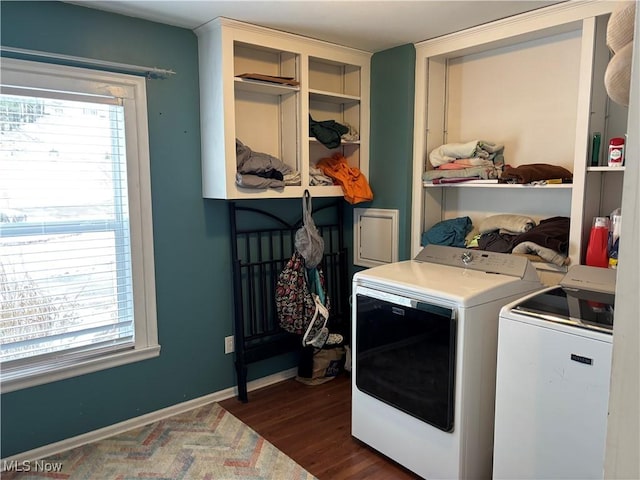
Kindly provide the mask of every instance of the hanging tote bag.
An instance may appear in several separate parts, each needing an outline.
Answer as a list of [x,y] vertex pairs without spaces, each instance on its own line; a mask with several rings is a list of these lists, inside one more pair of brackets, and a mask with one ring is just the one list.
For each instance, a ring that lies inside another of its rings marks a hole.
[[303,207],[303,223],[296,233],[294,242],[295,250],[293,255],[287,263],[278,278],[276,286],[276,308],[280,326],[288,332],[303,335],[303,345],[323,345],[329,335],[326,325],[329,314],[329,300],[326,292],[324,276],[320,265],[324,252],[324,242],[313,221],[311,214],[311,197],[309,191],[305,190],[302,201]]
[[[315,292],[311,290],[309,279],[309,273],[305,265],[304,257],[296,250],[288,261],[278,278],[276,285],[276,308],[279,324],[285,331],[305,336],[309,339],[314,339],[326,325],[326,319],[331,304],[326,293],[324,276],[320,266],[310,270],[312,277],[316,277],[313,281]],[[324,295],[324,302],[321,300]]]

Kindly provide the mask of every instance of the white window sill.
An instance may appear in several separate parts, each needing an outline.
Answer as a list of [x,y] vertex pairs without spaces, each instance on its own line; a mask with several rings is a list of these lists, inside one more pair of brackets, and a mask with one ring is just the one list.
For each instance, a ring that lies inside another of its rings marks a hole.
[[40,368],[35,371],[0,372],[0,389],[2,393],[6,393],[44,384],[106,369],[157,357],[160,353],[160,344],[143,348],[120,351],[94,358],[76,361],[72,364],[54,364],[47,368]]

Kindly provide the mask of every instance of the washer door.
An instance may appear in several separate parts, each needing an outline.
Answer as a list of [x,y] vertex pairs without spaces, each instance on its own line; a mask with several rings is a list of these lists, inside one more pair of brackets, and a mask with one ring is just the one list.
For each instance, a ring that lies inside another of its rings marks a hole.
[[454,426],[455,360],[456,333],[455,310],[438,305],[414,302],[409,306],[363,295],[356,294],[356,386],[359,390],[380,400],[444,431],[452,431]]

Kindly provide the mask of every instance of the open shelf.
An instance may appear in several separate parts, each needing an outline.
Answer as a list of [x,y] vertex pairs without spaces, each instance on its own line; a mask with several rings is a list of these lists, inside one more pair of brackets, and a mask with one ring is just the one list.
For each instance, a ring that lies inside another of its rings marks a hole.
[[423,182],[423,186],[426,188],[488,188],[493,189],[497,188],[510,189],[573,189],[573,184],[551,184],[543,185],[521,184],[491,183],[473,183],[473,181],[466,181],[468,182],[437,184],[435,184],[428,182]]
[[289,94],[301,90],[298,86],[283,85],[274,83],[270,83],[262,81],[234,77],[235,87],[238,91],[243,91],[247,92],[271,95],[278,95]]
[[624,166],[619,167],[597,166],[587,167],[587,172],[620,172],[620,173],[624,172],[625,168]]
[[[358,145],[361,143],[360,140],[354,141],[346,141],[342,140],[341,143],[341,145]],[[309,137],[309,141],[312,143],[321,143],[314,137]]]
[[[312,178],[311,169],[322,158],[341,152],[349,164],[368,176],[370,53],[220,17],[194,29],[198,37],[201,110],[203,193],[204,198],[232,199],[299,198],[307,188],[316,196],[343,196],[341,187],[311,185]],[[359,141],[344,141],[335,149],[328,149],[314,139],[309,138],[309,115],[316,121],[333,120],[358,131]],[[238,167],[236,141],[240,141],[254,153],[276,158],[269,164],[285,178],[261,177],[259,161],[242,163],[242,187],[238,183]]]
[[309,89],[309,96],[311,101],[323,102],[330,103],[339,104],[343,104],[360,103],[360,97],[356,96],[343,94],[339,94],[317,90]]
[[[475,221],[491,214],[511,213],[528,215],[536,221],[556,216],[570,217],[567,253],[572,265],[580,264],[584,257],[593,217],[610,214],[620,203],[624,167],[590,166],[590,141],[598,131],[603,139],[597,157],[603,161],[607,139],[625,136],[627,112],[608,103],[603,78],[611,54],[607,47],[605,35],[609,15],[614,4],[607,2],[565,2],[504,20],[497,21],[416,44],[416,88],[414,118],[412,252],[417,253],[422,233],[443,219],[467,215]],[[423,174],[429,167],[429,153],[443,144],[468,142],[474,139],[504,144],[504,163],[516,167],[532,164],[547,164],[562,167],[573,173],[573,183],[540,185],[473,182],[435,184],[424,181]]]

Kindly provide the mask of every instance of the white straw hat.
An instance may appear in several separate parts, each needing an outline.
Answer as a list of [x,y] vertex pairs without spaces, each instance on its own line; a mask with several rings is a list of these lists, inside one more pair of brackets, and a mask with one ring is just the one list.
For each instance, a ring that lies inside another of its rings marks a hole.
[[630,42],[633,42],[635,17],[636,1],[627,1],[620,2],[619,6],[613,11],[607,24],[606,41],[607,46],[615,53],[617,53]]
[[604,82],[608,96],[616,103],[623,106],[629,105],[631,69],[633,48],[633,42],[629,42],[612,57],[605,72]]

